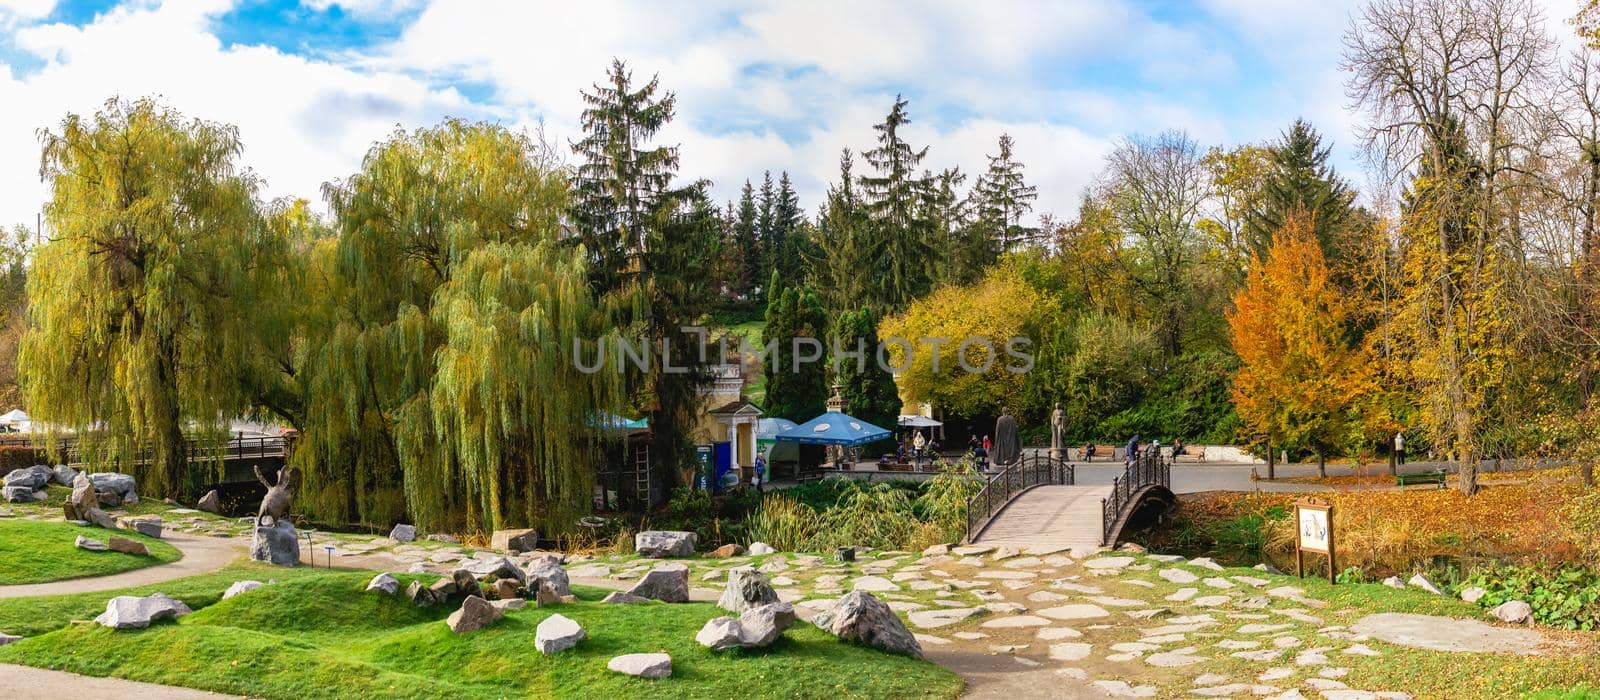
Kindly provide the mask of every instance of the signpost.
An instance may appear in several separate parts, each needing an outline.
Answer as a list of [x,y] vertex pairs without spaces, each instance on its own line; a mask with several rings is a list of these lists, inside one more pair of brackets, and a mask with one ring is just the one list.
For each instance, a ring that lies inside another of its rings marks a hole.
[[1324,554],[1327,560],[1327,571],[1330,584],[1336,583],[1333,524],[1333,505],[1314,501],[1303,501],[1295,503],[1296,537],[1296,576],[1304,576],[1304,552]]
[[695,478],[695,487],[699,490],[711,490],[716,469],[714,455],[714,449],[712,445],[696,445],[696,454],[698,462],[698,469]]

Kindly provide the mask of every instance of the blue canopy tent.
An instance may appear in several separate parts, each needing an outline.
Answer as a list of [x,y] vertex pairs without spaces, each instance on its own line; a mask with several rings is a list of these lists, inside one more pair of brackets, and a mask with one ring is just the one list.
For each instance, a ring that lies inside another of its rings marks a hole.
[[[789,442],[804,445],[818,445],[845,448],[858,446],[890,437],[890,431],[835,410],[830,410],[822,415],[779,435],[775,439],[779,442]],[[800,474],[803,480],[808,474]]]
[[857,446],[890,437],[890,431],[846,414],[830,410],[822,415],[776,436],[776,441],[847,447]]

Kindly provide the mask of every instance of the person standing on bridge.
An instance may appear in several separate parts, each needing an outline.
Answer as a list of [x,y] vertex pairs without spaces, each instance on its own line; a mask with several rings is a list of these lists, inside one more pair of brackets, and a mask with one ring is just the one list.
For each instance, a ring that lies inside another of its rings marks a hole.
[[1125,462],[1130,465],[1137,460],[1140,447],[1141,435],[1136,434],[1131,437],[1125,447]]

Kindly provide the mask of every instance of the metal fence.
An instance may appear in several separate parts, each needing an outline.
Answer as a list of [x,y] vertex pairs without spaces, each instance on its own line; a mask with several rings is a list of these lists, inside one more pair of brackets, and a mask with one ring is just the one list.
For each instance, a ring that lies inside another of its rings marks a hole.
[[967,507],[966,540],[969,541],[986,527],[996,514],[1021,493],[1039,485],[1073,485],[1075,478],[1074,466],[1035,451],[1031,454],[1025,454],[1016,462],[989,476],[981,489],[968,500]]
[[1124,474],[1114,480],[1110,495],[1102,501],[1102,519],[1103,525],[1102,544],[1109,546],[1114,531],[1125,510],[1135,506],[1134,497],[1143,488],[1152,485],[1159,485],[1170,488],[1170,464],[1154,451],[1148,451],[1126,467]]

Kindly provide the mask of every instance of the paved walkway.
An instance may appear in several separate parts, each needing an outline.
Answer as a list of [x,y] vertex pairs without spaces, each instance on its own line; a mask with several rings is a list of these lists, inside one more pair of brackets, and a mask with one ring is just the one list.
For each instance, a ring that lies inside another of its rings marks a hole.
[[176,562],[105,576],[82,578],[34,584],[0,586],[0,598],[69,594],[111,590],[157,583],[213,572],[228,565],[243,553],[242,545],[233,539],[219,538],[169,531],[162,538],[181,552],[183,556]]
[[193,689],[137,682],[122,679],[90,676],[10,664],[0,664],[0,698],[80,698],[97,697],[120,698],[138,698],[142,700],[219,700],[232,697]]
[[1020,495],[999,513],[977,539],[976,544],[997,545],[1063,547],[1083,552],[1094,551],[1102,540],[1102,500],[1110,497],[1110,486],[1071,486],[1047,485],[1033,488]]

